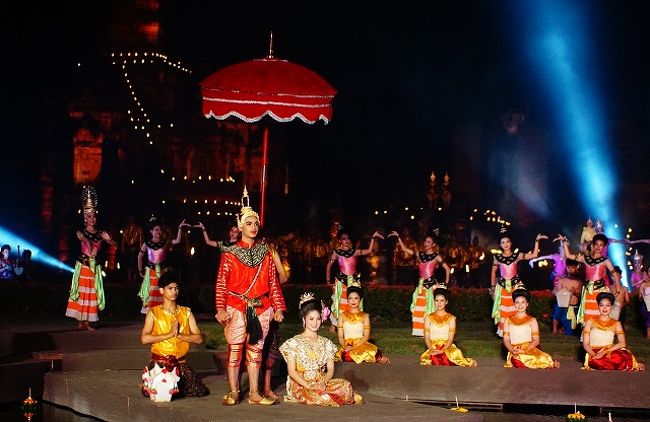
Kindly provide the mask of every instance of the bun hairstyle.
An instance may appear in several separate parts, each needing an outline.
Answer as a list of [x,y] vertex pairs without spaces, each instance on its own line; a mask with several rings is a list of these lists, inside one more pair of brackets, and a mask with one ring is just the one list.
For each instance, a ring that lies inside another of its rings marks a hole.
[[596,300],[596,301],[599,305],[601,301],[606,299],[609,300],[612,306],[615,302],[615,297],[612,293],[606,292],[602,292],[597,295]]
[[511,240],[512,243],[512,237],[510,233],[507,229],[506,227],[501,227],[500,230],[498,238],[499,243],[503,238],[507,238]]
[[439,228],[435,228],[427,233],[426,236],[431,238],[434,244],[438,244],[439,240],[439,235],[440,231]]
[[530,293],[525,289],[521,288],[513,291],[512,296],[513,303],[518,297],[524,297],[527,301],[529,304],[531,301],[531,297]]
[[168,271],[161,275],[161,276],[158,280],[158,284],[159,288],[164,288],[169,285],[173,283],[180,284],[178,275],[173,271]]
[[358,294],[360,299],[363,299],[364,294],[362,289],[360,287],[353,285],[349,287],[348,287],[346,291],[347,296],[348,296],[352,293],[356,293]]
[[162,224],[160,220],[154,215],[152,215],[149,219],[147,224],[149,230],[153,230],[156,226],[158,226],[162,227]]
[[442,295],[445,299],[445,300],[449,301],[450,295],[449,291],[445,288],[436,288],[433,293],[433,296],[434,298],[440,295]]
[[300,314],[303,319],[307,316],[306,315],[313,311],[318,311],[322,316],[323,308],[323,303],[318,299],[316,299],[314,293],[310,292],[305,292],[300,297],[299,306],[298,304]]
[[600,240],[601,241],[606,245],[609,243],[609,240],[606,235],[605,235],[601,233],[597,233],[599,234],[594,235],[592,239],[592,244],[596,243],[595,242]]

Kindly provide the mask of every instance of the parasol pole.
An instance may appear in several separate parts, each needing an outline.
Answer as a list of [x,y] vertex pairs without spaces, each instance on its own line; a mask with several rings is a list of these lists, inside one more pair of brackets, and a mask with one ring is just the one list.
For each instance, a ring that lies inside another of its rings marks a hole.
[[266,183],[267,171],[268,149],[268,143],[269,131],[268,126],[264,128],[263,141],[263,155],[262,164],[261,187],[261,195],[260,218],[260,223],[262,226],[264,222],[265,212],[265,205]]
[[[267,125],[264,130],[263,139],[263,159],[262,164],[261,187],[261,194],[260,217],[260,225],[263,225],[264,221],[265,211],[266,179],[267,173],[268,147],[268,142],[269,130]],[[269,51],[268,58],[273,58],[273,33],[271,30],[270,34],[269,47]]]

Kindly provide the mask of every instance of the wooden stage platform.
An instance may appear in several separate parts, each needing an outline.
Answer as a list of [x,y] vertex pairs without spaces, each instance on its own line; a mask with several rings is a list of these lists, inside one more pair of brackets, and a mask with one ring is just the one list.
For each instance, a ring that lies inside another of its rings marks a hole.
[[[286,403],[268,408],[243,403],[231,408],[220,405],[220,397],[227,389],[221,356],[214,357],[212,351],[197,346],[189,352],[188,361],[200,372],[211,391],[211,395],[203,398],[177,400],[167,404],[155,404],[141,396],[138,389],[141,370],[148,360],[148,349],[139,343],[140,325],[127,324],[91,332],[38,330],[15,333],[18,344],[34,344],[36,348],[47,349],[33,352],[32,362],[40,362],[43,400],[104,420],[137,421],[221,420],[231,418],[244,421],[263,420],[309,420],[335,417],[337,421],[365,421],[374,419],[382,421],[416,420],[518,420],[505,418],[489,419],[478,413],[459,414],[430,404],[443,405],[453,403],[456,397],[466,407],[498,410],[508,405],[531,406],[572,406],[598,408],[617,416],[650,409],[650,372],[583,371],[578,361],[562,360],[562,368],[550,370],[506,369],[500,359],[478,359],[479,366],[475,368],[445,367],[423,367],[418,364],[418,356],[391,356],[391,364],[336,364],[336,375],[350,380],[357,391],[366,397],[367,404],[336,409],[318,408]],[[30,381],[21,378],[19,365],[12,368],[7,365],[0,366],[5,379],[15,379],[17,383]],[[280,376],[284,369],[281,365],[276,371]],[[285,393],[281,384],[276,392]]]

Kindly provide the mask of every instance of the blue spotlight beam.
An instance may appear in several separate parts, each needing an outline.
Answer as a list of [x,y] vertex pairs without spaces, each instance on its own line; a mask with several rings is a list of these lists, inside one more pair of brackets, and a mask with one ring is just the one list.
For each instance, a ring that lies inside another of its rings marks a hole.
[[72,272],[74,272],[73,268],[46,253],[40,248],[17,235],[1,227],[0,228],[0,242],[4,244],[8,244],[13,247],[19,244],[23,250],[29,249],[31,252],[31,259],[56,268]]
[[[585,24],[589,19],[584,6],[595,7],[593,3],[568,2],[564,0],[534,0],[520,3],[519,12],[526,25],[523,29],[526,41],[526,49],[534,68],[534,75],[539,79],[549,96],[554,102],[554,107],[567,157],[573,157],[567,162],[570,173],[578,187],[580,198],[586,214],[600,218],[607,226],[607,236],[622,240],[622,231],[613,224],[620,221],[615,205],[617,182],[603,110],[604,99],[598,89],[598,57],[592,56],[596,51],[592,42],[593,38]],[[624,246],[613,243],[609,248],[609,258],[623,269],[626,262]],[[628,285],[626,275],[624,271],[623,282]]]

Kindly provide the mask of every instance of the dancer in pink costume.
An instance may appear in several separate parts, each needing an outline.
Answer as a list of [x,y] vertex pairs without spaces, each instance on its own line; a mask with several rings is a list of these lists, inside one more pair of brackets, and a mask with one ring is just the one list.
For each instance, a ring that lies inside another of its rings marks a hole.
[[[142,244],[138,256],[137,266],[140,276],[143,278],[138,295],[142,300],[143,304],[141,311],[142,314],[147,314],[148,310],[163,303],[163,297],[158,285],[158,281],[162,274],[168,270],[165,261],[172,246],[180,243],[182,234],[182,227],[190,227],[184,220],[179,224],[176,238],[170,241],[163,237],[162,223],[156,217],[152,215],[148,223],[151,237]],[[146,255],[146,264],[143,260]]]
[[496,254],[494,257],[491,275],[491,289],[494,301],[492,312],[492,316],[495,322],[498,326],[497,335],[503,337],[503,325],[506,319],[514,315],[516,311],[512,296],[512,292],[516,289],[525,287],[523,281],[519,278],[518,271],[518,265],[519,261],[532,259],[537,257],[539,252],[539,241],[548,237],[540,233],[536,236],[534,247],[532,252],[524,253],[522,252],[514,253],[512,241],[512,237],[505,228],[502,228],[499,238],[499,245],[501,249],[501,253]]
[[[355,283],[360,283],[360,275],[357,271],[357,257],[367,255],[372,252],[376,238],[384,238],[377,230],[372,236],[369,246],[365,249],[355,249],[352,245],[349,234],[344,232],[339,232],[339,247],[333,251],[326,267],[326,279],[328,283],[332,283],[331,272],[331,266],[336,261],[338,265],[339,273],[335,278],[332,299],[332,303],[330,319],[333,327],[337,326],[339,314],[349,309],[346,292],[347,287]],[[363,311],[363,303],[359,308]]]

